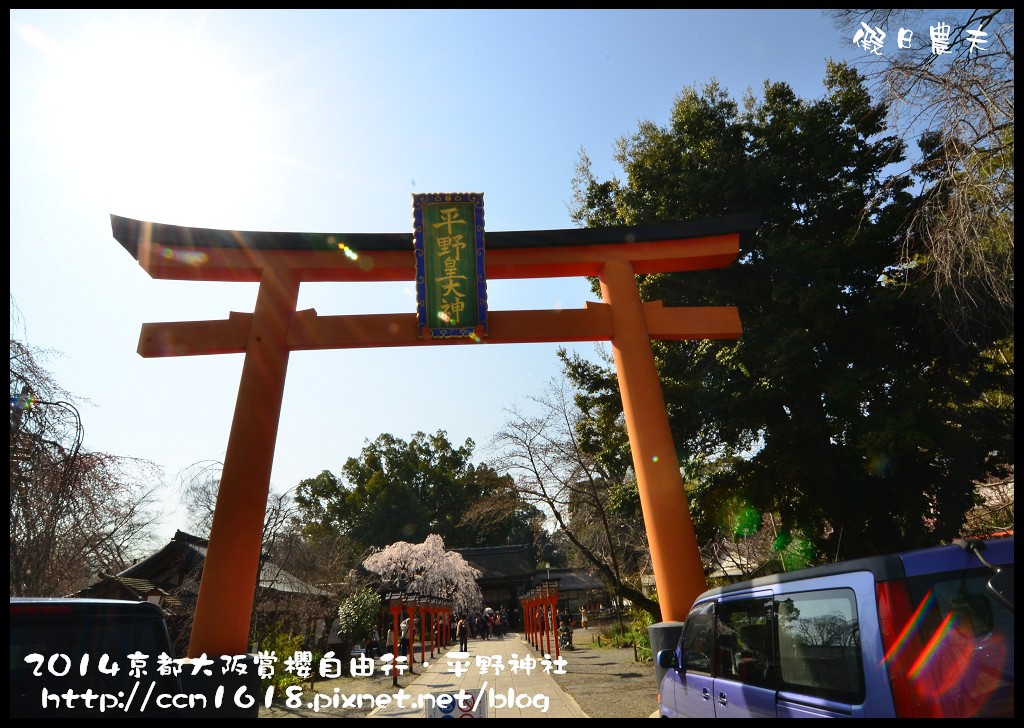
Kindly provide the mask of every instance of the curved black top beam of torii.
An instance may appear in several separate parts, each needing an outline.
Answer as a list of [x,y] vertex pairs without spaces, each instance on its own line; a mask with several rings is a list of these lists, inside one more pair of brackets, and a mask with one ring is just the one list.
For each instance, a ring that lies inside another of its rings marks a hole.
[[[413,244],[413,233],[323,233],[244,231],[190,227],[141,221],[111,214],[113,236],[133,258],[138,259],[140,242],[147,238],[167,245],[196,248],[242,248],[251,250],[312,251],[336,250],[338,241],[358,250],[377,251],[411,251]],[[699,238],[734,233],[751,236],[761,224],[761,210],[752,210],[727,216],[691,221],[570,229],[519,231],[486,231],[487,250],[496,250],[632,243]]]

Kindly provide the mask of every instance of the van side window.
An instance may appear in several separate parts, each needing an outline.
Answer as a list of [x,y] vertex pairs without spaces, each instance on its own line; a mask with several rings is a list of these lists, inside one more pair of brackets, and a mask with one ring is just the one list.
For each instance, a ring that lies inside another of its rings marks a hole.
[[850,588],[783,594],[776,597],[775,613],[778,630],[780,689],[847,703],[861,703],[864,698],[864,679],[861,663],[859,627],[854,592]]
[[772,602],[767,598],[727,601],[718,603],[716,677],[738,680],[746,684],[769,687],[774,684],[774,663],[769,616]]
[[707,673],[711,673],[711,659],[714,635],[713,627],[714,619],[713,603],[709,602],[699,606],[692,610],[686,620],[684,631],[681,639],[682,643],[682,661],[686,670]]

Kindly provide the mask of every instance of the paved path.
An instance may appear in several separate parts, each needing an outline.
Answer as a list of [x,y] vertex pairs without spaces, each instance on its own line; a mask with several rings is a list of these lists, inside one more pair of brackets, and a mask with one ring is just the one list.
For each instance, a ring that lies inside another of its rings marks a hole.
[[367,718],[396,718],[447,717],[438,709],[431,710],[438,695],[451,694],[457,697],[447,707],[447,715],[453,717],[482,717],[517,718],[521,717],[588,718],[571,696],[559,687],[552,673],[556,670],[565,670],[565,663],[557,664],[553,654],[549,661],[524,640],[521,634],[508,634],[503,637],[486,640],[470,640],[468,653],[451,653],[458,648],[455,644],[433,658],[426,656],[427,668],[417,662],[415,667],[418,677],[403,689],[406,699],[373,710]]

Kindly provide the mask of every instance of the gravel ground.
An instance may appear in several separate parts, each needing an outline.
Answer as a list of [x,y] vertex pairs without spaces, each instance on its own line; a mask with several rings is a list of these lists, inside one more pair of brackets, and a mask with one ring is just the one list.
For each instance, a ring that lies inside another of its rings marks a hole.
[[[575,630],[576,649],[562,654],[567,661],[565,674],[555,676],[557,682],[579,705],[590,718],[648,718],[658,710],[655,670],[651,662],[636,662],[632,646],[616,648],[604,642],[600,648],[596,643],[596,630]],[[260,707],[259,718],[364,718],[372,711],[372,705],[357,707],[332,707],[316,713],[306,707],[290,708],[279,698],[269,709]],[[364,693],[374,695],[392,692],[392,678],[379,673],[373,677],[359,678],[346,677],[316,682],[312,690],[321,694],[332,694],[336,688],[340,694]],[[399,686],[407,686],[415,678],[404,676],[399,678]],[[307,682],[303,687],[308,696],[310,688]]]
[[599,647],[591,640],[596,636],[593,630],[589,631],[576,629],[574,640],[577,648],[563,655],[567,661],[566,674],[555,676],[560,686],[574,698],[584,712],[591,718],[648,718],[658,711],[656,679],[654,665],[650,661],[640,662],[635,661],[633,647],[617,648],[606,645]]

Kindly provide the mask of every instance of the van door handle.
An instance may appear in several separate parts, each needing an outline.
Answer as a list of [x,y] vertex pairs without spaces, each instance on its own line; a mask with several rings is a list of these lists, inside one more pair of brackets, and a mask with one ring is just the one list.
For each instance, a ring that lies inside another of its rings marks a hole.
[[725,692],[720,692],[718,695],[718,701],[720,705],[725,706],[727,705],[728,700]]
[[711,694],[709,689],[707,688],[702,688],[702,698],[707,701],[711,701]]

